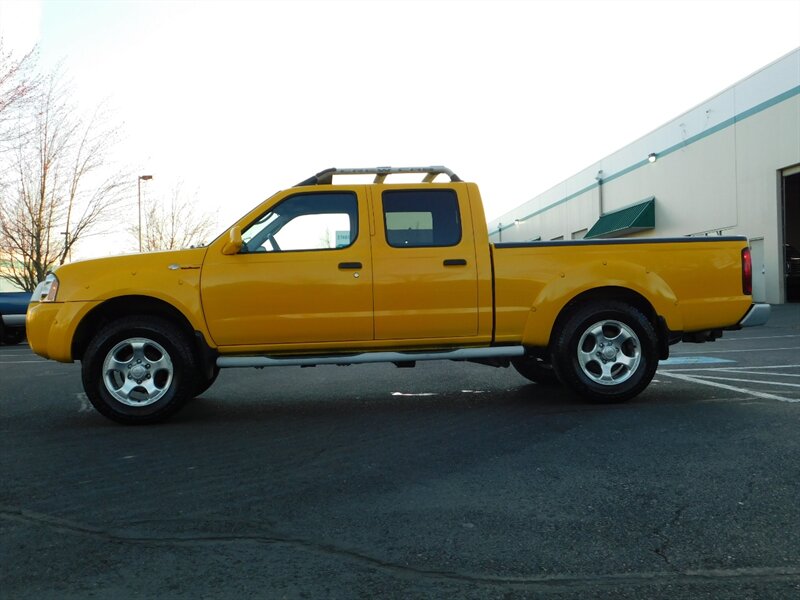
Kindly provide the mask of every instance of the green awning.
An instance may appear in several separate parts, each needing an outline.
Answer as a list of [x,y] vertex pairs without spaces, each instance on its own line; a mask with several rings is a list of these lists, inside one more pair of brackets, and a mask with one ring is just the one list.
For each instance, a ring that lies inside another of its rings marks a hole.
[[587,233],[584,239],[595,238],[611,238],[620,237],[637,232],[655,228],[655,196],[634,205],[602,215]]

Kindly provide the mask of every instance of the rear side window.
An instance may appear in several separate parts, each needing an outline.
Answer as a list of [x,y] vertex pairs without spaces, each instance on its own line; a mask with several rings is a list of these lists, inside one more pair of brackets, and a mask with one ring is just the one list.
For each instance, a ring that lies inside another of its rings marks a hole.
[[396,248],[454,246],[460,242],[462,233],[457,196],[454,190],[431,190],[386,190],[382,196],[386,237],[389,245]]

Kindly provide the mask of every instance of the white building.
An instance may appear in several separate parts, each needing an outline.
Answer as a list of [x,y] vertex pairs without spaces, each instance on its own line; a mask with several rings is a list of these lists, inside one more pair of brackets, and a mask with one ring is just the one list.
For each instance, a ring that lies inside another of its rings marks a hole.
[[742,235],[751,240],[754,268],[754,299],[774,303],[800,300],[787,285],[785,243],[800,249],[800,48],[703,103],[488,224],[492,242],[501,242],[632,236],[651,237]]

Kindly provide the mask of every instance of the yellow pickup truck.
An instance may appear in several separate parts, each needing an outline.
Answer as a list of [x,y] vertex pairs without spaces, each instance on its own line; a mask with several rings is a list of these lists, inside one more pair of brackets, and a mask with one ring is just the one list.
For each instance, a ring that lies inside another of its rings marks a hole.
[[[770,306],[752,303],[750,253],[744,237],[645,239],[490,244],[479,189],[444,167],[328,169],[264,201],[208,246],[176,251],[121,256],[66,264],[40,282],[26,316],[28,339],[36,354],[62,362],[81,361],[83,386],[94,407],[106,417],[125,423],[150,423],[165,419],[212,384],[221,368],[392,362],[403,367],[434,359],[464,360],[502,367],[514,366],[522,375],[538,383],[560,383],[596,402],[618,402],[634,397],[650,383],[660,359],[667,359],[671,343],[713,341],[725,330],[765,323]],[[387,182],[387,176],[409,179],[409,174],[423,174],[421,183]],[[341,183],[340,175],[368,176],[365,183]]]

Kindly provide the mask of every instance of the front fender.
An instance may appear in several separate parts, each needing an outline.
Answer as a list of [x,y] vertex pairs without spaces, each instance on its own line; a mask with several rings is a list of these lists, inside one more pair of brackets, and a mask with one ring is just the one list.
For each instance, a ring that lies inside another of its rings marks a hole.
[[[34,326],[36,342],[34,351],[62,361],[72,361],[71,350],[75,336],[82,322],[108,303],[132,298],[153,299],[167,305],[185,317],[192,329],[200,332],[210,340],[204,319],[200,295],[201,268],[206,248],[196,248],[187,250],[120,256],[76,262],[59,267],[55,272],[59,285],[56,302],[39,304],[34,310],[29,311],[28,322]],[[136,309],[136,302],[127,307],[133,313]]]

